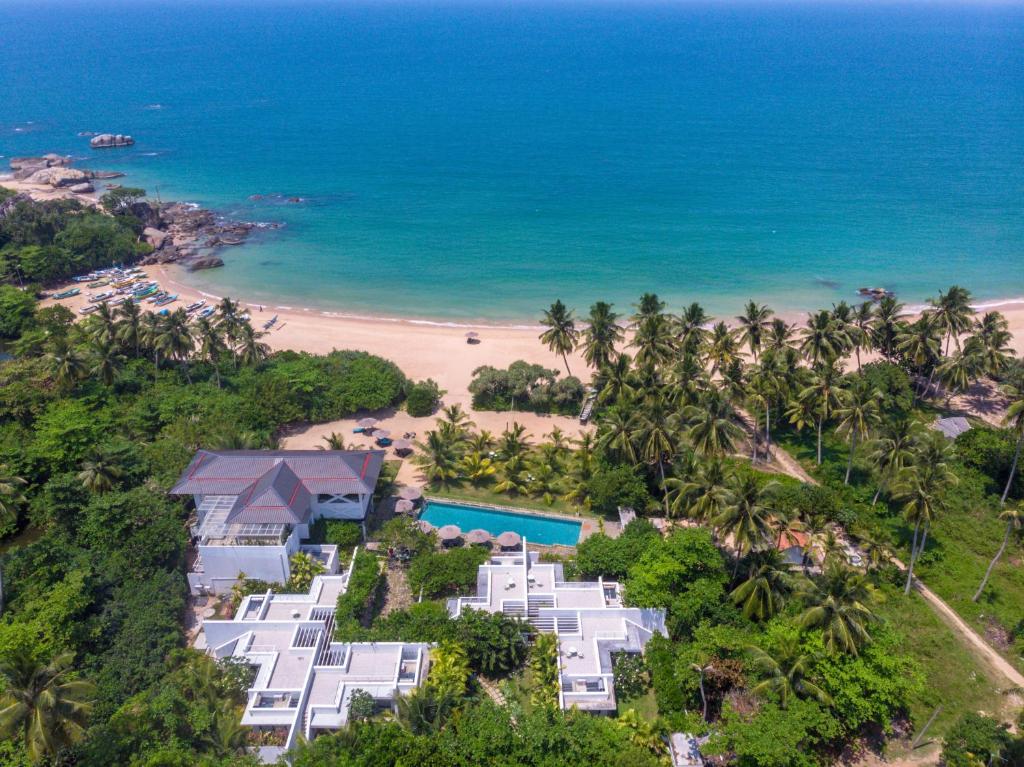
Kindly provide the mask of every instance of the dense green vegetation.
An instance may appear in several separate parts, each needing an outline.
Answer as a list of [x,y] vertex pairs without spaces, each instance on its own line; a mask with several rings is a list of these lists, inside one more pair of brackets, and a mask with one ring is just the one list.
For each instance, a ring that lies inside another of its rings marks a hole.
[[504,370],[485,365],[475,370],[469,389],[473,397],[473,407],[478,410],[517,410],[541,413],[578,414],[583,400],[584,388],[579,379],[570,375],[564,378],[558,378],[558,371],[518,360]]

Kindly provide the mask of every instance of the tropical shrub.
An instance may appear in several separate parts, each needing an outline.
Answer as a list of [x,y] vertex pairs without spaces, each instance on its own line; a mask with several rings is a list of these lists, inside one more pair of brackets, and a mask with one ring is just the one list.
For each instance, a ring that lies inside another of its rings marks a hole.
[[524,635],[526,628],[520,620],[501,614],[465,609],[456,622],[455,640],[465,648],[468,654],[471,668],[475,671],[491,677],[509,674],[521,666],[527,657],[527,647]]
[[338,546],[339,556],[344,556],[351,551],[362,542],[362,528],[358,522],[342,520],[332,520],[321,517],[309,526],[309,539],[311,543],[333,545]]
[[587,483],[587,491],[592,511],[607,516],[615,516],[619,507],[633,508],[640,514],[647,508],[651,501],[650,493],[644,480],[633,467],[626,465],[619,465],[611,467],[603,466],[597,469]]
[[572,415],[578,414],[584,394],[582,383],[576,377],[558,378],[559,371],[518,360],[504,370],[488,366],[482,366],[474,371],[469,390],[473,397],[473,407],[478,410],[515,410]]
[[435,412],[443,395],[436,382],[431,379],[415,383],[408,388],[406,399],[406,409],[410,416],[417,417],[428,416]]
[[624,701],[639,697],[645,693],[651,686],[650,674],[644,656],[638,653],[622,652],[617,652],[612,655],[615,691],[617,699]]
[[475,586],[479,566],[489,558],[489,552],[484,547],[472,546],[456,548],[445,551],[430,550],[420,554],[413,559],[408,572],[409,585],[415,593],[422,592],[425,597],[432,598],[465,593]]
[[560,682],[558,670],[558,662],[559,648],[557,635],[552,634],[538,634],[530,651],[529,668],[532,673],[533,689],[531,696],[532,705],[553,709],[557,707],[559,700]]
[[356,554],[346,591],[338,596],[335,615],[336,626],[334,638],[338,641],[347,641],[350,637],[360,635],[362,627],[368,624],[380,595],[383,579],[378,557],[361,548]]

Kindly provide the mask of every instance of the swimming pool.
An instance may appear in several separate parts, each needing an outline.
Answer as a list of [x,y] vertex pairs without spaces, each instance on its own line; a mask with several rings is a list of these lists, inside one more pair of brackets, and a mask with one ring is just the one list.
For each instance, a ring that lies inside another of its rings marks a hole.
[[582,522],[533,514],[517,513],[476,506],[430,500],[419,518],[437,527],[452,524],[457,526],[464,532],[480,528],[496,536],[505,531],[516,532],[529,542],[541,544],[575,546],[579,538]]

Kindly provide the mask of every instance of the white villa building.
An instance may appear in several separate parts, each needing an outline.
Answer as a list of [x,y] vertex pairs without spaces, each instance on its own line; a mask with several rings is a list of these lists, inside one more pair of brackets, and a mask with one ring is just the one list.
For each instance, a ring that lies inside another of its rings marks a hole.
[[557,634],[559,645],[560,704],[564,709],[576,706],[582,710],[614,711],[616,707],[611,652],[641,653],[654,633],[666,635],[664,610],[627,607],[623,605],[620,585],[614,582],[565,582],[561,563],[540,563],[538,552],[527,552],[525,539],[522,551],[494,556],[479,568],[476,596],[448,600],[449,613],[455,618],[466,608],[503,613],[528,619],[538,631]]
[[[258,748],[264,762],[273,762],[301,736],[311,740],[320,731],[334,730],[347,725],[350,698],[357,689],[370,693],[380,709],[393,709],[398,696],[409,692],[425,680],[429,667],[429,645],[397,642],[339,643],[332,641],[337,596],[346,590],[351,571],[351,564],[345,573],[315,576],[308,594],[277,594],[270,592],[245,597],[232,620],[206,619],[197,645],[217,659],[233,657],[257,668],[241,723],[267,733],[268,744]],[[325,547],[332,562],[337,562],[335,547]]]
[[281,584],[289,580],[291,556],[300,550],[300,540],[308,537],[309,524],[321,517],[363,522],[367,516],[385,452],[377,450],[351,451],[215,451],[199,450],[170,493],[193,496],[197,515],[192,530],[198,556],[188,576],[192,594],[222,593],[230,589],[241,572],[252,578]]

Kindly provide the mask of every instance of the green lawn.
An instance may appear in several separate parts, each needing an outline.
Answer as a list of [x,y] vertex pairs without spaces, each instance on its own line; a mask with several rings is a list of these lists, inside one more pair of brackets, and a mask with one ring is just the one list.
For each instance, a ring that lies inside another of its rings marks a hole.
[[643,695],[628,701],[617,700],[617,710],[616,715],[620,716],[626,711],[630,709],[635,709],[644,721],[652,721],[657,718],[659,714],[655,698],[653,687]]
[[916,727],[922,727],[939,704],[943,709],[928,732],[928,737],[941,736],[961,714],[970,711],[1000,712],[1008,702],[1000,691],[1002,680],[993,678],[917,593],[905,597],[897,587],[885,588],[885,599],[877,609],[880,616],[893,624],[906,639],[905,650],[919,661],[925,673],[925,687],[918,699],[912,702],[911,713]]

